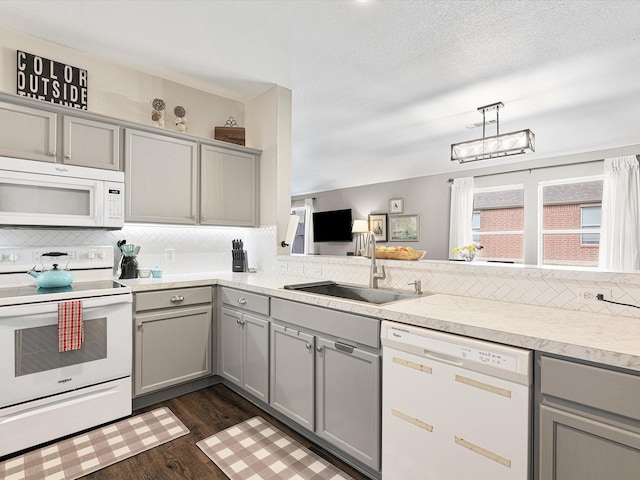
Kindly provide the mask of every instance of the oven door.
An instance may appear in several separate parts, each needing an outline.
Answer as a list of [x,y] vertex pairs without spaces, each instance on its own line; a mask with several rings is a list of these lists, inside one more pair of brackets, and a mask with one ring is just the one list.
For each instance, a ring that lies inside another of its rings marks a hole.
[[126,294],[83,299],[84,342],[79,350],[58,352],[57,318],[58,302],[54,302],[0,307],[0,404],[0,408],[130,376],[132,368],[132,295]]

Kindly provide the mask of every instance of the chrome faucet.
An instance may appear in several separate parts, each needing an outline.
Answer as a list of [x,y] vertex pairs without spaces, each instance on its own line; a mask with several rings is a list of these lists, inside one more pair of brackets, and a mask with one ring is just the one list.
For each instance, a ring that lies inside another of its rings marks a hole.
[[376,263],[376,246],[375,233],[371,230],[367,235],[367,246],[369,250],[369,255],[371,259],[370,271],[369,286],[371,288],[378,288],[378,279],[385,279],[386,277],[384,266],[381,266],[381,271],[382,272],[378,273],[378,269]]

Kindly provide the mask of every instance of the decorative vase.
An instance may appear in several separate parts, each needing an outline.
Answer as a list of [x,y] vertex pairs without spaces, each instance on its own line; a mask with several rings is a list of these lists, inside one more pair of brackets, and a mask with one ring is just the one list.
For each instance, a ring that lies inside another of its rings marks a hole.
[[476,252],[460,252],[459,254],[461,258],[465,261],[469,261],[467,262],[473,261],[476,255]]

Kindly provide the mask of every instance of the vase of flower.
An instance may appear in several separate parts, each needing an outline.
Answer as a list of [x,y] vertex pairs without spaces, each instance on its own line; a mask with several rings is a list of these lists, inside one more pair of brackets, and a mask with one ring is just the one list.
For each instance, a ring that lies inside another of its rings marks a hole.
[[474,244],[471,244],[455,248],[451,251],[461,259],[469,262],[474,260],[477,254],[477,251],[483,248],[483,245]]

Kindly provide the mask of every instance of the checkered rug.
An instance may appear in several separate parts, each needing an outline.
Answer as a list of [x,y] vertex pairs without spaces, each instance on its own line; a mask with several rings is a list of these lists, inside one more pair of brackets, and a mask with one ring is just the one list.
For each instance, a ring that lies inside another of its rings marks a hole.
[[189,431],[175,415],[167,408],[160,408],[149,412],[111,424],[93,431],[74,437],[10,459],[0,463],[0,478],[7,480],[73,480],[189,433]]
[[328,462],[319,457],[297,442],[284,434],[261,418],[257,416],[205,439],[196,444],[231,480],[354,480]]

